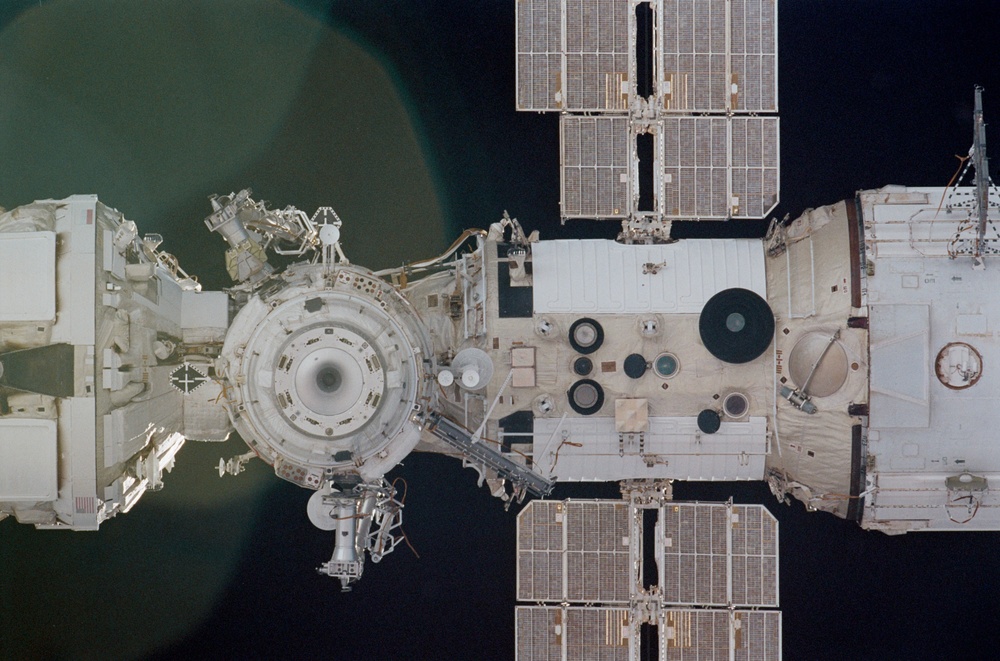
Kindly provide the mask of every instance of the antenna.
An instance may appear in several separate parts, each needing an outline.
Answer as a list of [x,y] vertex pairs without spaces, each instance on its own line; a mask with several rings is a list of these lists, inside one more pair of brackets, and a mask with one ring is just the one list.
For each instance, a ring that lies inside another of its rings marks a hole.
[[[976,86],[973,119],[973,143],[966,158],[959,158],[964,164],[953,179],[955,186],[950,181],[946,193],[947,199],[942,198],[942,206],[947,202],[949,211],[955,208],[963,209],[968,215],[960,224],[948,247],[949,257],[954,258],[960,254],[973,256],[973,271],[985,270],[985,256],[1000,254],[1000,235],[990,221],[991,188],[994,194],[993,207],[997,206],[995,187],[989,175],[985,125],[982,98],[983,87]],[[965,180],[970,167],[975,171],[971,193],[967,187],[958,193],[958,186]],[[986,237],[989,225],[990,236]]]
[[987,156],[985,123],[983,118],[982,95],[983,87],[975,86],[974,132],[974,139],[970,154],[975,172],[976,204],[976,210],[978,218],[977,235],[973,257],[975,268],[983,268],[983,251],[988,214],[989,202],[988,198],[990,181]]

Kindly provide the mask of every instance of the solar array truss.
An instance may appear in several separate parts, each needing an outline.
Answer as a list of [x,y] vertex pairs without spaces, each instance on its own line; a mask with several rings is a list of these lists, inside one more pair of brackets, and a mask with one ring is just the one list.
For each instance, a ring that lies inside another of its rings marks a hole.
[[[563,219],[587,218],[655,221],[764,218],[779,201],[779,122],[777,114],[777,0],[653,0],[637,3],[626,0],[517,0],[517,109],[561,112],[561,202]],[[649,5],[653,24],[650,53],[637,53],[638,22],[635,7]],[[637,59],[653,61],[653,88],[648,96],[639,97]],[[654,146],[651,162],[640,164],[637,137],[651,134]],[[652,170],[652,189],[641,207],[640,168]]]
[[[661,661],[710,661],[714,660],[777,661],[781,659],[781,614],[778,607],[777,520],[761,505],[736,505],[729,503],[654,502],[635,491],[625,500],[579,501],[531,501],[518,516],[517,599],[526,603],[516,608],[517,661],[531,661],[599,659],[633,661],[649,654],[648,644],[656,644]],[[643,563],[649,558],[644,549],[643,511],[656,510],[655,549],[658,586],[643,586]],[[643,630],[644,625],[654,625],[656,633]]]

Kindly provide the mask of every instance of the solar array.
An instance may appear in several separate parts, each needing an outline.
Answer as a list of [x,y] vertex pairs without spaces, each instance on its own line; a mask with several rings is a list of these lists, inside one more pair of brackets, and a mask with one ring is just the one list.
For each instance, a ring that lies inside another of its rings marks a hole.
[[629,3],[616,0],[520,0],[517,4],[517,106],[519,110],[593,112],[627,110],[630,51],[635,51],[630,38]]
[[[656,626],[653,638],[662,661],[715,660],[775,661],[781,658],[781,616],[778,607],[777,522],[764,506],[726,503],[642,502],[632,497],[628,500],[574,501],[531,501],[518,516],[517,599],[525,603],[516,608],[517,660],[526,661],[593,659],[631,660],[649,652],[646,631],[639,635],[643,624]],[[643,511],[656,509],[655,547],[658,586],[643,586],[643,563],[649,556],[644,548]]]
[[560,122],[561,140],[563,154],[562,177],[563,200],[562,207],[564,217],[597,218],[626,218],[628,214],[630,194],[629,159],[630,149],[628,120],[624,117],[589,117],[567,116]]
[[778,554],[777,521],[762,505],[728,505],[724,503],[685,503],[675,502],[662,507],[660,515],[663,537],[663,552],[659,562],[661,590],[667,603],[694,605],[776,607],[778,603]]
[[777,76],[776,7],[773,0],[660,0],[657,11],[660,17],[658,36],[658,100],[664,111],[710,113],[757,113],[777,111]]
[[625,608],[556,606],[518,606],[516,610],[517,656],[518,661],[562,661],[566,659],[585,659],[597,661],[627,661],[629,657],[629,610]]
[[734,659],[741,661],[764,661],[781,658],[781,615],[777,611],[666,609],[661,611],[660,640],[660,660],[665,661],[727,661]]
[[[520,110],[561,112],[561,202],[563,219],[582,218],[615,219],[643,218],[662,221],[764,217],[779,203],[779,123],[777,115],[777,0],[653,0],[642,4],[650,7],[654,30],[647,51],[638,52],[638,20],[629,2],[614,0],[518,0],[517,5],[517,103]],[[648,96],[639,97],[638,61],[653,62],[653,88]],[[640,208],[640,167],[652,172],[651,207]],[[641,134],[653,136],[652,163],[640,163],[636,140]]]
[[528,602],[611,603],[628,603],[630,594],[629,573],[630,559],[628,505],[623,501],[532,501],[518,517],[518,574],[517,599]]

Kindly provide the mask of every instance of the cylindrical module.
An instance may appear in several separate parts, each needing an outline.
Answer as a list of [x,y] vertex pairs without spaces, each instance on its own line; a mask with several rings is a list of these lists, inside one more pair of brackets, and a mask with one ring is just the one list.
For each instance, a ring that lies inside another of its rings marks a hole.
[[400,292],[361,267],[339,264],[331,268],[321,265],[299,264],[288,268],[282,275],[283,287],[266,289],[251,299],[235,318],[222,351],[223,370],[229,385],[229,406],[234,425],[245,441],[285,479],[315,489],[327,480],[343,483],[378,480],[413,449],[421,433],[412,419],[419,400],[428,397],[433,380],[426,363],[430,350],[429,333]]

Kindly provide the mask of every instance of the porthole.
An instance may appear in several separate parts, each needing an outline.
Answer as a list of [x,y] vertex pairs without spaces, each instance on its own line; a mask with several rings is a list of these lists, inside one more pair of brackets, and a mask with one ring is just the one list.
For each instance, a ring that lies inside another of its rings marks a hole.
[[591,379],[582,379],[573,384],[567,393],[570,406],[576,412],[582,415],[590,415],[599,411],[603,405],[604,401],[604,397],[603,388],[595,381]]
[[600,348],[604,340],[604,332],[602,327],[596,320],[588,318],[581,318],[574,322],[569,329],[569,341],[572,347],[578,352],[582,354],[590,354]]
[[749,409],[749,401],[746,395],[738,392],[734,392],[726,396],[723,401],[723,411],[725,415],[731,418],[740,418],[746,415]]
[[653,362],[653,368],[655,373],[660,377],[666,379],[672,378],[678,373],[680,366],[678,358],[674,354],[667,352],[657,355]]

